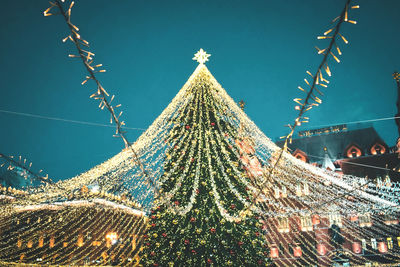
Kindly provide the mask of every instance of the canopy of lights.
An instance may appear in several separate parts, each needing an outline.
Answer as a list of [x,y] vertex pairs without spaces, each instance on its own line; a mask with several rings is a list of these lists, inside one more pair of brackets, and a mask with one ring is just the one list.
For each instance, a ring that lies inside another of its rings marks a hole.
[[[357,264],[369,264],[372,256],[387,264],[397,262],[400,250],[400,243],[397,208],[393,194],[375,188],[364,178],[342,175],[312,166],[291,156],[289,152],[283,152],[282,157],[277,164],[277,157],[281,150],[265,135],[232,99],[216,80],[205,65],[209,55],[201,49],[194,57],[200,64],[169,105],[131,147],[136,153],[145,169],[140,168],[132,159],[131,151],[126,149],[105,162],[78,176],[59,182],[21,190],[1,187],[0,262],[10,264],[81,264],[104,265],[112,263],[127,265],[137,265],[143,255],[148,262],[155,264],[144,247],[155,244],[150,250],[163,250],[161,233],[148,237],[145,233],[149,227],[155,226],[158,216],[150,216],[161,206],[174,218],[190,218],[194,222],[193,214],[203,214],[197,210],[204,203],[210,203],[211,212],[228,224],[239,224],[256,217],[266,251],[263,257],[275,261],[278,265],[289,266],[309,264],[329,265],[335,257]],[[177,225],[186,232],[195,231],[191,224],[185,225],[172,219],[171,225]],[[214,240],[205,233],[198,236],[203,245]],[[174,252],[180,254],[179,247],[189,244],[176,244]],[[209,264],[220,259],[216,257],[207,259]],[[197,258],[195,247],[189,257]],[[173,255],[166,261],[174,266]],[[212,228],[210,236],[219,230]],[[230,265],[235,263],[227,260],[226,264]]]

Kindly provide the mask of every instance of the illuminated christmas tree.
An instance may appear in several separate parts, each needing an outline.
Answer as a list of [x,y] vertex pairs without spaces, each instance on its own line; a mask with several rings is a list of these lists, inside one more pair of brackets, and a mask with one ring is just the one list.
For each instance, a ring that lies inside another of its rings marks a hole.
[[177,116],[171,120],[172,129],[165,141],[168,145],[163,164],[164,173],[160,180],[163,195],[172,206],[159,201],[151,211],[148,232],[145,237],[143,264],[147,266],[202,266],[214,264],[218,266],[249,266],[264,265],[266,253],[259,215],[243,217],[241,213],[252,201],[248,186],[251,181],[246,179],[246,171],[240,167],[240,148],[234,143],[241,138],[239,129],[234,126],[232,117],[227,111],[226,105],[217,96],[222,93],[215,80],[204,64],[208,55],[201,49],[195,57],[200,64],[186,85],[186,103],[177,110]]
[[137,141],[110,159],[86,172],[66,180],[21,190],[0,187],[0,266],[18,263],[111,265],[136,266],[139,262],[145,266],[249,266],[268,265],[271,260],[278,266],[302,266],[309,265],[330,266],[335,259],[343,260],[348,258],[353,264],[363,264],[370,261],[383,262],[397,262],[400,257],[400,246],[395,244],[399,232],[398,207],[389,194],[369,188],[366,179],[336,173],[318,168],[295,158],[286,151],[281,151],[247,116],[215,79],[204,64],[209,56],[201,49],[194,57],[200,64],[173,100]]

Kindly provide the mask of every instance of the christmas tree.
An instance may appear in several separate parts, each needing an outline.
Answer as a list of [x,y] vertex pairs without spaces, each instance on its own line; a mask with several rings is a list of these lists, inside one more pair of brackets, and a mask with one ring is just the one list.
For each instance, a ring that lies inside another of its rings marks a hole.
[[242,165],[240,157],[242,150],[237,144],[242,139],[240,131],[218,95],[222,93],[214,78],[203,63],[208,56],[201,50],[196,56],[200,64],[186,85],[190,89],[186,91],[187,102],[177,111],[177,115],[171,122],[172,128],[169,136],[164,140],[168,145],[163,164],[164,173],[160,180],[162,193],[165,197],[156,203],[150,214],[149,229],[145,237],[142,263],[147,266],[203,266],[215,264],[217,266],[250,266],[265,265],[266,252],[260,219],[256,213],[246,217],[242,214],[252,200],[248,186],[251,181]]
[[[376,197],[377,191],[367,188],[366,179],[334,173],[317,168],[295,158],[289,152],[283,152],[254,124],[214,78],[204,64],[209,56],[202,49],[194,57],[200,64],[174,99],[137,141],[110,159],[86,172],[66,180],[30,188],[24,191],[0,187],[0,219],[4,222],[0,228],[0,266],[12,263],[71,264],[119,264],[123,266],[134,266],[139,263],[148,266],[247,266],[268,265],[271,259],[278,266],[302,266],[309,265],[330,266],[336,252],[352,250],[351,263],[363,264],[370,260],[360,251],[370,255],[381,254],[380,262],[398,262],[400,248],[393,248],[393,242],[399,233],[397,206],[386,192]],[[135,162],[132,150],[136,153],[142,165]],[[380,211],[385,211],[385,218]]]

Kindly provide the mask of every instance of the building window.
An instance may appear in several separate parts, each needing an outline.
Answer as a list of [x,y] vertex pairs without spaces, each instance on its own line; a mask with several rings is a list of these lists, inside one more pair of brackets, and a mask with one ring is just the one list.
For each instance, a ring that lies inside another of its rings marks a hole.
[[302,161],[307,162],[308,162],[308,158],[306,153],[298,149],[296,149],[293,153],[292,155],[296,158]]
[[278,220],[278,232],[286,232],[286,233],[290,231],[289,222],[289,218],[287,217],[279,217]]
[[333,213],[329,214],[329,225],[330,223],[329,227],[330,227],[334,224],[340,227],[342,227],[342,218],[340,214],[336,213]]
[[310,215],[302,215],[304,216],[300,216],[301,227],[301,231],[312,231],[313,229],[312,219]]
[[371,154],[374,155],[384,154],[386,151],[386,147],[379,143],[374,144],[371,148]]
[[346,154],[348,158],[353,158],[360,157],[362,154],[361,149],[354,145],[351,145],[347,150]]
[[367,214],[361,214],[359,215],[359,219],[360,227],[370,227],[372,226],[372,222],[371,217],[369,213],[365,213]]

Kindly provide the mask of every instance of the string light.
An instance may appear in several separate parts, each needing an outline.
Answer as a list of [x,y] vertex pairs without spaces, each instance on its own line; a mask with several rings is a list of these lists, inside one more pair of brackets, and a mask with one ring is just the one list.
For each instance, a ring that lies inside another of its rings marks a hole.
[[[19,161],[15,160],[12,155],[10,157],[4,154],[0,153],[0,158],[2,158],[8,162],[8,169],[11,170],[11,169],[16,167],[22,170],[23,170],[23,172],[19,174],[26,179],[31,178],[29,179],[34,179],[40,182],[44,183],[48,183],[52,184],[53,182],[48,176],[48,175],[44,176],[40,175],[40,170],[38,174],[31,170],[32,165],[31,161],[27,167],[27,163],[26,165],[27,160],[25,158],[22,162],[22,158],[23,157],[19,156]],[[4,163],[0,166],[2,167],[6,164]]]
[[[286,136],[284,144],[278,156],[274,166],[270,171],[269,176],[272,176],[281,159],[284,152],[287,148],[288,143],[291,143],[292,137],[297,126],[301,125],[300,119],[304,113],[310,110],[314,105],[319,105],[323,101],[314,94],[315,88],[319,85],[323,87],[327,87],[327,84],[317,83],[318,78],[322,77],[321,72],[322,69],[325,65],[325,70],[330,77],[331,73],[327,63],[329,54],[339,63],[340,61],[331,51],[335,43],[336,45],[336,39],[338,35],[342,38],[345,43],[348,43],[347,39],[346,39],[339,33],[340,27],[343,22],[348,20],[348,7],[351,1],[352,0],[347,0],[347,1],[341,15],[332,21],[337,23],[332,29],[333,33],[332,36],[318,36],[317,39],[325,39],[329,38],[331,40],[327,48],[323,50],[327,53],[322,53],[324,56],[317,70],[315,76],[310,74],[313,78],[312,84],[309,83],[307,79],[303,79],[310,88],[306,93],[306,96],[304,100],[301,98],[296,98],[293,100],[301,106],[298,115],[294,122],[290,127],[291,130],[289,134]],[[259,187],[259,194],[261,194],[264,184],[263,186]],[[321,50],[317,46],[318,54]],[[326,31],[330,33],[330,30]],[[298,101],[304,101],[303,103]],[[314,101],[316,103],[311,103]]]
[[[125,131],[122,130],[122,126],[126,124],[119,119],[122,114],[122,110],[117,117],[115,111],[120,106],[112,106],[110,100],[108,99],[109,95],[105,89],[104,89],[95,75],[95,73],[103,73],[107,71],[105,69],[95,70],[96,67],[102,66],[102,64],[98,64],[94,67],[92,66],[94,54],[81,48],[81,44],[88,46],[88,41],[81,41],[81,36],[78,32],[79,28],[71,23],[71,11],[74,4],[72,0],[66,13],[61,1],[57,0],[54,3],[50,2],[51,6],[44,12],[45,16],[53,7],[57,7],[64,18],[72,34],[67,37],[74,43],[79,55],[74,55],[70,54],[69,57],[76,58],[80,57],[89,74],[82,84],[85,84],[87,80],[92,79],[96,84],[98,95],[94,98],[100,100],[99,108],[102,110],[105,108],[111,113],[112,121],[114,121],[116,127],[116,131],[115,135],[122,139],[126,148],[130,150],[133,156],[132,159],[140,168],[143,174],[158,195],[158,190],[156,185],[147,172],[139,158],[136,152],[132,147],[126,136]],[[207,61],[207,55],[201,55],[206,58],[203,60]]]
[[[323,221],[327,218],[341,222],[343,231],[352,231],[360,237],[369,238],[378,237],[363,227],[356,228],[348,226],[345,218],[351,214],[363,214],[367,211],[371,211],[371,206],[384,208],[393,207],[392,201],[372,196],[375,191],[371,189],[366,194],[361,187],[366,181],[352,176],[342,176],[315,168],[284,153],[282,162],[278,164],[273,175],[268,177],[268,172],[274,165],[280,150],[271,140],[266,137],[235,103],[211,74],[204,64],[200,64],[170,104],[141,137],[133,144],[148,169],[163,189],[163,198],[159,198],[156,205],[152,201],[154,197],[137,165],[132,164],[130,151],[125,150],[104,163],[74,178],[58,182],[62,190],[50,185],[30,190],[29,198],[14,198],[13,209],[7,213],[23,220],[35,218],[27,212],[35,212],[63,207],[55,219],[62,218],[62,225],[45,224],[52,233],[57,233],[58,229],[80,229],[78,225],[87,221],[85,213],[91,208],[100,206],[118,213],[124,213],[135,226],[122,224],[120,229],[113,228],[116,222],[109,213],[99,214],[88,229],[96,229],[102,225],[111,225],[102,233],[116,232],[124,241],[127,232],[133,231],[138,234],[148,225],[136,219],[146,212],[151,217],[150,208],[165,203],[176,201],[177,196],[187,195],[187,198],[180,198],[176,209],[171,209],[171,213],[186,217],[196,213],[199,199],[198,189],[209,188],[206,193],[215,205],[215,213],[220,214],[225,221],[235,223],[243,221],[255,214],[260,214],[263,221],[271,227],[266,237],[271,243],[280,240],[290,244],[291,239],[278,235],[274,227],[279,225],[277,218],[287,218],[288,225],[283,231],[291,231],[297,229],[290,218],[302,218],[302,229],[308,232],[310,228],[309,222],[312,215],[318,214]],[[313,252],[302,251],[301,259],[310,264],[316,263],[312,258],[329,262]],[[339,194],[349,194],[354,200],[341,198],[321,207],[316,206],[324,200],[336,198]],[[43,224],[35,222],[28,228],[33,230],[25,235],[24,242],[36,231],[43,229]],[[278,185],[265,187],[254,208],[250,208],[258,193],[257,184]],[[66,249],[71,245],[70,240],[77,237],[82,240],[78,232],[74,231],[66,236]],[[306,238],[299,241],[300,246],[310,248],[314,247],[313,241]],[[249,212],[242,208],[231,209],[231,199],[237,199],[237,203],[249,208]],[[78,254],[80,246],[76,246],[61,262],[69,262],[68,257]],[[395,226],[384,225],[376,228],[382,235]],[[121,197],[125,192],[137,198],[134,203],[125,200]],[[11,232],[10,237],[16,245],[20,232]],[[65,193],[74,195],[72,201],[60,201]],[[81,210],[72,216],[65,207],[74,207]],[[116,253],[119,246],[109,246],[108,258],[111,252]],[[248,195],[242,192],[238,183],[243,184],[249,191]],[[108,243],[102,243],[93,247],[97,252]],[[131,256],[142,243],[138,242],[135,246],[135,250],[124,254]],[[210,111],[219,115],[212,119],[208,115]],[[382,220],[375,214],[370,216],[376,221]],[[83,236],[82,248],[89,244]],[[307,117],[301,116],[298,121],[308,121]],[[76,223],[69,222],[78,216],[80,220]],[[205,180],[204,170],[207,170],[209,180]],[[166,162],[170,162],[171,168],[166,171]],[[223,194],[220,187],[221,183],[225,184]],[[204,237],[204,242],[211,242],[209,238]],[[133,209],[138,211],[134,213],[127,213]],[[243,172],[243,166],[247,166],[247,171]],[[62,245],[57,251],[63,252]],[[211,88],[205,93],[203,88]],[[49,261],[51,257],[42,258]],[[190,183],[182,179],[190,179]]]
[[[366,239],[371,240],[397,229],[395,224],[380,223],[388,221],[374,210],[389,209],[396,212],[397,204],[391,201],[390,196],[371,187],[365,179],[338,174],[319,169],[293,157],[275,145],[243,112],[215,79],[204,64],[209,55],[204,52],[195,71],[169,105],[133,145],[125,140],[126,148],[114,157],[86,172],[67,180],[28,189],[22,195],[11,189],[1,188],[3,199],[10,202],[0,206],[0,227],[11,227],[13,221],[19,220],[17,225],[0,238],[0,259],[7,263],[40,261],[38,262],[69,264],[89,258],[96,264],[106,264],[117,256],[123,266],[134,260],[136,264],[140,261],[139,250],[144,247],[143,261],[151,261],[152,254],[150,249],[157,251],[174,251],[180,255],[164,254],[169,266],[181,257],[189,257],[195,264],[197,259],[195,248],[189,248],[189,255],[182,254],[183,248],[193,241],[202,246],[222,246],[224,242],[238,241],[234,246],[257,250],[264,241],[279,254],[277,243],[289,244],[293,241],[288,232],[300,237],[296,243],[297,256],[302,258],[292,264],[330,264],[330,258],[326,256],[329,237],[327,229],[335,224],[343,230],[337,234],[348,241]],[[307,123],[309,118],[304,116],[306,109],[321,104],[320,91],[314,90],[317,81],[325,82],[321,73],[323,67],[330,77],[329,67],[324,60],[315,75],[307,72],[313,79],[311,83],[305,80],[310,87],[307,98],[294,98],[301,112],[292,125],[288,125],[291,131],[285,138],[290,140],[297,123]],[[100,103],[100,108],[111,109],[112,120],[117,124],[117,137],[124,122],[118,122],[122,112],[113,112],[117,106],[110,106],[112,98],[97,81],[88,59],[92,54],[78,52],[93,79],[97,84],[95,97]],[[172,232],[178,240],[180,235],[194,234],[197,238],[186,242],[161,244]],[[393,250],[380,256],[391,262],[399,257],[398,251]],[[218,234],[227,233],[229,225],[241,234],[228,239]],[[44,234],[49,235],[49,254],[44,254],[41,240],[45,239]],[[259,249],[261,255],[247,254],[246,260],[253,261],[255,257],[266,258],[266,251]],[[80,38],[75,27],[71,26],[72,41],[81,44]],[[362,219],[358,225],[351,224],[349,218],[355,214]],[[163,219],[161,225],[168,233],[156,232],[158,219]],[[60,8],[69,25],[72,3],[66,13]],[[355,257],[351,260],[359,265],[367,261],[361,257]],[[154,195],[152,180],[160,189],[159,195]],[[260,232],[240,231],[251,224],[250,230],[260,228]],[[55,235],[64,237],[54,247]],[[312,230],[316,230],[315,239],[306,234]],[[207,263],[212,264],[215,257],[207,255]],[[325,59],[330,55],[331,45],[324,54]],[[224,260],[223,265],[235,264],[230,260]],[[195,225],[196,219],[205,225],[200,227]],[[278,263],[286,257],[274,256]],[[329,199],[335,199],[324,205],[317,205]],[[339,241],[331,240],[334,246],[341,245]],[[136,154],[142,165],[133,160]],[[332,36],[333,40],[338,30],[338,25]],[[315,252],[315,240],[320,248]],[[308,248],[298,253],[298,247]],[[343,13],[337,21],[342,23]],[[30,253],[22,252],[22,246]],[[350,231],[353,237],[345,236]],[[375,226],[374,231],[366,229]],[[364,251],[373,251],[368,247]]]

